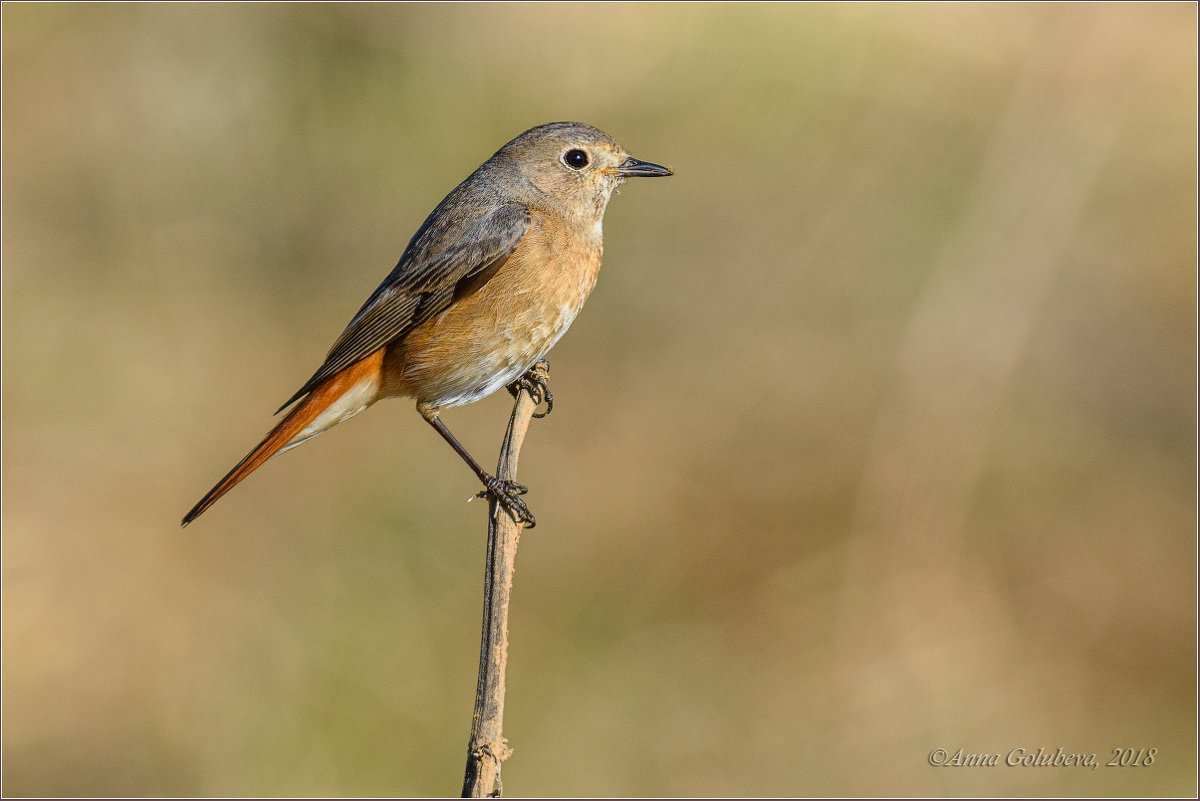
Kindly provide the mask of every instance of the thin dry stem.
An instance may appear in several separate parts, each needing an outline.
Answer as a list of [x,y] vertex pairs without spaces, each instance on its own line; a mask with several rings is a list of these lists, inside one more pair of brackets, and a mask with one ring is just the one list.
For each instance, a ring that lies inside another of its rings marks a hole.
[[[501,795],[501,762],[512,753],[502,733],[508,641],[508,611],[516,552],[522,527],[492,498],[490,504],[486,565],[484,580],[484,607],[477,691],[462,794],[464,798],[497,797]],[[501,480],[515,480],[520,449],[538,403],[524,389],[517,397],[500,454],[496,477]],[[543,362],[536,367],[545,379],[548,375],[548,366]]]

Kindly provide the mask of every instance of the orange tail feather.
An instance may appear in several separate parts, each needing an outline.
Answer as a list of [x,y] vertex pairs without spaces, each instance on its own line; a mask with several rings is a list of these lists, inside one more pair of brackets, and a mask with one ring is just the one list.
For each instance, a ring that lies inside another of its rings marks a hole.
[[353,364],[329,378],[310,393],[240,462],[205,495],[183,518],[181,525],[186,526],[230,490],[281,450],[348,391],[367,379],[379,375],[384,353],[382,349],[370,356]]

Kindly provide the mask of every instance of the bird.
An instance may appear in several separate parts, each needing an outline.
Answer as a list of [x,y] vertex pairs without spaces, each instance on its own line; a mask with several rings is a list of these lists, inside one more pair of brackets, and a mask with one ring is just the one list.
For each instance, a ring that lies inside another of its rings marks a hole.
[[418,412],[464,460],[484,486],[517,523],[531,527],[537,522],[522,497],[528,489],[514,481],[497,479],[482,468],[439,417],[442,410],[475,402],[505,387],[515,394],[524,387],[549,412],[554,399],[537,365],[571,325],[595,285],[602,258],[603,216],[611,196],[628,178],[671,176],[673,169],[632,157],[609,134],[581,122],[555,122],[533,127],[506,143],[446,196],[417,229],[394,268],[351,319],[316,371],[275,414],[291,408],[278,424],[181,519],[184,527],[273,456],[290,450],[388,397],[414,398]]

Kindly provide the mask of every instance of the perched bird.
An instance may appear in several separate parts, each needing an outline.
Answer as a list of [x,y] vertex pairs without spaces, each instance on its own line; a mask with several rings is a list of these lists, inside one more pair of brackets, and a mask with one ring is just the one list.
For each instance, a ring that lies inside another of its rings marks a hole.
[[388,397],[415,398],[417,411],[448,442],[516,521],[531,525],[535,521],[522,497],[524,486],[492,477],[475,461],[439,418],[439,410],[477,401],[502,388],[529,388],[536,398],[552,401],[548,389],[533,368],[567,330],[595,285],[602,257],[602,218],[612,193],[629,177],[671,176],[672,169],[633,158],[611,137],[590,125],[574,122],[556,122],[532,128],[506,144],[443,199],[414,234],[395,267],[363,305],[333,345],[322,365],[279,411],[296,404],[263,440],[182,518],[185,526],[275,454],[292,448]]

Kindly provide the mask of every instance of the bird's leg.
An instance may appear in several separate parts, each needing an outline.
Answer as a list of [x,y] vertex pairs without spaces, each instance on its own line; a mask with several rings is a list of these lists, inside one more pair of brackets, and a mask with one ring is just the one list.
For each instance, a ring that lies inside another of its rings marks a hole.
[[516,522],[523,523],[530,529],[536,525],[535,517],[520,496],[528,492],[527,487],[511,480],[501,480],[487,473],[458,441],[438,416],[438,409],[424,404],[418,404],[418,411],[422,416],[447,442],[475,473],[486,488],[486,493],[492,495],[508,512]]
[[516,398],[522,390],[527,391],[536,404],[546,403],[545,412],[532,414],[533,418],[543,418],[551,412],[553,407],[553,395],[548,386],[548,376],[549,364],[547,360],[541,359],[519,378],[507,386],[508,391]]

